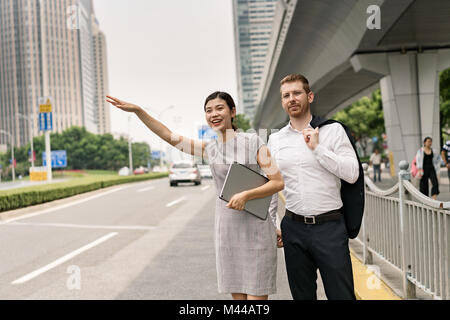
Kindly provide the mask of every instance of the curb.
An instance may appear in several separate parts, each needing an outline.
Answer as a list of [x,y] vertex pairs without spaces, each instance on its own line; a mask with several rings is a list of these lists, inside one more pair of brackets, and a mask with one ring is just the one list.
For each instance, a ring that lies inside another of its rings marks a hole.
[[356,255],[352,249],[350,249],[351,260],[352,264],[355,292],[357,300],[403,300],[393,292],[391,288],[372,271],[357,258],[356,259]]

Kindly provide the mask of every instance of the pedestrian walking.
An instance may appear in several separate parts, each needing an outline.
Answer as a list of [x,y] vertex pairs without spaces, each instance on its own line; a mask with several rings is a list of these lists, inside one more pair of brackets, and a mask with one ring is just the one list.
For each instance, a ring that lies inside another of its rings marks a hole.
[[376,182],[377,180],[377,173],[378,175],[378,180],[380,183],[381,181],[381,167],[382,157],[377,148],[376,148],[372,154],[369,161],[369,165],[371,165],[373,166],[374,178],[374,182]]
[[238,132],[233,124],[236,113],[235,103],[230,95],[224,92],[216,92],[207,97],[204,106],[205,117],[208,124],[217,134],[218,138],[206,142],[192,139],[175,134],[159,121],[148,114],[140,107],[107,95],[108,102],[122,110],[135,113],[148,128],[162,139],[185,153],[208,158],[216,188],[217,197],[222,188],[230,165],[235,161],[266,175],[270,181],[260,187],[235,194],[228,203],[216,197],[215,210],[215,246],[218,289],[220,293],[230,293],[235,300],[264,300],[276,292],[277,248],[277,231],[275,227],[276,216],[262,220],[248,213],[243,210],[247,201],[254,199],[270,196],[284,189],[283,179],[264,142],[256,134]]
[[429,180],[431,180],[432,185],[431,196],[435,201],[439,192],[439,188],[437,175],[440,169],[440,154],[434,149],[432,149],[432,138],[427,136],[424,140],[424,146],[420,148],[417,152],[416,157],[416,163],[418,174],[419,179],[420,177],[420,192],[429,197]]
[[[285,77],[281,82],[281,103],[290,120],[288,124],[278,132],[270,136],[268,146],[282,173],[286,186],[283,192],[286,200],[286,212],[281,222],[282,243],[284,247],[287,275],[292,297],[297,300],[317,300],[317,268],[320,271],[327,299],[355,300],[352,267],[348,243],[350,233],[353,238],[358,234],[364,205],[364,186],[362,168],[353,145],[349,138],[349,134],[340,123],[322,119],[311,114],[310,104],[314,102],[314,94],[310,89],[308,80],[303,75],[296,74]],[[270,210],[276,212],[278,196],[274,194]],[[344,197],[347,202],[353,201],[347,210],[349,220],[344,220],[345,214]],[[352,186],[357,186],[356,192],[345,192],[344,187],[353,190]],[[355,221],[357,226],[352,229],[347,228]],[[357,212],[353,218],[350,212]]]
[[448,176],[449,182],[449,188],[450,186],[450,140],[447,140],[446,144],[443,146],[441,154],[442,159],[447,169]]

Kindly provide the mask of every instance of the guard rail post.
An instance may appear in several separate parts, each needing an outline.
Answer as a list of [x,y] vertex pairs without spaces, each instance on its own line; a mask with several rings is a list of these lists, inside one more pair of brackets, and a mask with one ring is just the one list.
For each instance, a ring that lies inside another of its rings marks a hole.
[[402,265],[401,266],[403,281],[403,292],[406,299],[416,298],[416,290],[415,286],[408,278],[411,274],[411,265],[410,258],[411,257],[407,256],[408,251],[406,246],[409,245],[407,241],[409,234],[407,216],[407,208],[405,202],[409,197],[403,183],[410,180],[411,176],[408,170],[409,166],[408,162],[404,160],[399,162],[400,171],[398,175],[399,179],[399,212],[400,222],[401,256]]
[[[363,246],[363,263],[366,265],[372,265],[373,263],[373,259],[372,252],[368,250],[369,246],[368,242],[370,241],[366,232],[366,227],[367,215],[368,211],[367,208],[367,204],[364,209],[364,212],[362,222],[362,232],[363,242],[362,240]],[[363,166],[364,174],[365,178],[370,176],[369,175],[368,170],[369,167],[367,163],[365,163],[361,166]],[[366,184],[365,187],[366,189]]]

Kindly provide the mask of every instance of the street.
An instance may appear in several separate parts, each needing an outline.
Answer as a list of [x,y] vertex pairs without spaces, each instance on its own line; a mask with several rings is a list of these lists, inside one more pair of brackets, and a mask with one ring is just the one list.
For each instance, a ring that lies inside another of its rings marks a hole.
[[[211,180],[204,180],[201,186],[183,184],[176,188],[169,187],[168,178],[146,182],[123,185],[61,201],[56,204],[36,206],[28,210],[27,214],[10,218],[0,224],[0,299],[214,299],[231,299],[230,295],[217,293],[217,286],[213,235],[215,190]],[[278,250],[277,293],[270,299],[291,299],[285,271],[283,250]],[[323,290],[319,284],[319,298],[323,299]]]

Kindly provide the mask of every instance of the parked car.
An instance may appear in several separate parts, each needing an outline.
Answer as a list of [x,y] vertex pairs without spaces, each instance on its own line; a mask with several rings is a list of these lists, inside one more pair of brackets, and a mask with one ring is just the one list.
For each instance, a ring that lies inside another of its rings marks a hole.
[[170,186],[176,186],[180,183],[187,182],[192,182],[196,185],[201,185],[202,178],[200,174],[200,170],[198,169],[197,165],[191,162],[176,162],[172,164],[172,165],[169,171],[169,176]]
[[121,176],[128,176],[130,171],[131,170],[127,167],[124,167],[120,169],[118,173],[120,177]]
[[140,168],[136,168],[134,171],[135,176],[136,175],[139,174],[143,174],[145,173],[145,169],[142,167],[138,167]]
[[212,179],[212,173],[209,165],[199,165],[201,164],[197,165],[200,171],[201,177],[204,178],[208,178]]

